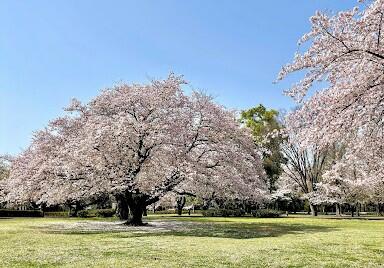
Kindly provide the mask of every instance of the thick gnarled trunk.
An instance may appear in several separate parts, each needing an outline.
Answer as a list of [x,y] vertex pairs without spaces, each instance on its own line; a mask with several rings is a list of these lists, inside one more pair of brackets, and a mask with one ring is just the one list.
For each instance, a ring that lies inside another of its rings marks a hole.
[[125,224],[129,225],[138,226],[144,225],[144,224],[142,220],[143,215],[146,209],[147,203],[149,196],[145,194],[137,193],[131,193],[127,194],[127,202],[129,209],[129,215],[128,219]]
[[145,225],[142,220],[143,215],[147,216],[146,215],[146,207],[158,201],[160,199],[157,196],[153,197],[146,194],[135,192],[137,193],[127,192],[114,195],[117,203],[117,208],[116,213],[120,220],[126,221],[123,224],[136,226]]
[[176,197],[176,203],[177,213],[180,217],[182,214],[183,208],[186,202],[186,199],[184,195],[183,195]]
[[124,194],[120,194],[115,196],[117,204],[116,212],[116,216],[121,220],[128,220],[129,216],[129,210],[126,196]]

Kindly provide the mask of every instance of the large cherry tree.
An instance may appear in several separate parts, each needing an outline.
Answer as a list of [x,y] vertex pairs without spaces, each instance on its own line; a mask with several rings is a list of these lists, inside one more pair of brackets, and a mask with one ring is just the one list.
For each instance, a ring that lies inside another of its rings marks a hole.
[[[311,17],[311,31],[303,36],[299,41],[299,45],[304,44],[304,51],[296,54],[293,62],[283,67],[277,79],[284,79],[289,73],[299,72],[304,74],[303,78],[285,92],[293,97],[302,104],[300,109],[290,114],[287,118],[287,127],[293,131],[292,138],[304,148],[313,147],[315,143],[320,148],[325,148],[336,143],[346,147],[346,152],[342,162],[351,170],[359,167],[359,172],[370,179],[366,181],[374,197],[376,190],[384,187],[383,173],[384,169],[383,159],[384,151],[384,46],[383,28],[384,24],[384,0],[379,0],[365,2],[362,11],[358,7],[332,15],[320,12]],[[317,92],[311,97],[306,99],[309,89],[315,87],[315,83],[326,88]],[[350,176],[348,180],[355,180]]]
[[[130,224],[141,224],[143,212],[147,206],[157,201],[168,192],[176,190],[181,191],[185,189],[196,192],[214,192],[218,195],[229,197],[241,196],[254,199],[260,199],[265,195],[264,173],[258,151],[253,142],[248,129],[239,126],[234,113],[213,102],[212,98],[196,91],[189,96],[185,95],[181,88],[185,81],[180,77],[171,74],[167,79],[154,81],[145,85],[120,85],[105,91],[85,105],[74,99],[67,109],[70,115],[52,121],[48,128],[38,134],[30,148],[16,160],[10,181],[14,187],[17,180],[22,190],[10,187],[9,197],[27,199],[35,198],[37,202],[44,202],[49,204],[62,203],[68,199],[79,200],[105,193],[114,195],[118,203],[119,214],[122,219],[128,219]],[[32,185],[22,186],[23,182]]]

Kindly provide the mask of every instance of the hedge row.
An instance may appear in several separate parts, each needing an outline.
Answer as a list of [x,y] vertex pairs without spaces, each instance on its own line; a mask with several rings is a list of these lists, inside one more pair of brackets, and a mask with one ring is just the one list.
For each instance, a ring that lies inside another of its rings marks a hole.
[[48,217],[63,218],[68,217],[68,211],[60,211],[56,212],[46,212],[45,211],[44,216]]
[[240,217],[245,215],[245,211],[242,209],[211,209],[207,210],[203,210],[202,213],[204,217]]
[[258,209],[260,210],[255,210],[251,212],[252,216],[260,218],[278,218],[283,213],[280,211],[269,209]]
[[[158,210],[154,212],[152,211],[154,210],[148,210],[147,214],[152,214],[157,215],[155,214],[162,215],[166,215],[177,214],[177,211],[175,209],[171,209],[169,210]],[[189,210],[183,209],[182,212],[183,216],[184,215],[188,214]],[[201,211],[195,210],[195,214],[200,212]],[[191,210],[190,213],[193,214],[193,210]]]
[[[206,210],[202,211],[203,216],[206,217],[240,217],[245,215],[245,211],[242,209],[208,209],[210,210]],[[255,210],[251,212],[252,217],[265,218],[275,218],[279,217],[282,213],[281,211],[266,209],[258,209],[260,210]]]
[[42,211],[38,210],[18,210],[4,209],[0,209],[0,217],[43,217],[44,215],[44,213]]
[[77,216],[80,217],[84,218],[89,217],[104,217],[102,218],[112,217],[115,215],[116,211],[115,209],[97,209],[95,210],[82,210],[77,213]]

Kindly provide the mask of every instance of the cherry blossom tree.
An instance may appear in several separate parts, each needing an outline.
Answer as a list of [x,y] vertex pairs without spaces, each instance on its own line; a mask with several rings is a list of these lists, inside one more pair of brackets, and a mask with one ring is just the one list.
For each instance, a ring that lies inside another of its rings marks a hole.
[[328,171],[323,175],[323,180],[317,184],[317,191],[310,196],[311,202],[318,204],[331,204],[336,206],[336,215],[340,216],[341,212],[340,208],[341,204],[348,204],[354,209],[358,207],[357,204],[366,200],[366,189],[365,181],[360,178],[357,174],[358,170],[356,169],[351,169],[349,165],[346,165],[341,162],[338,162]]
[[[44,205],[65,204],[71,205],[84,197],[85,191],[89,195],[99,193],[98,191],[92,192],[86,184],[82,180],[78,180],[72,175],[68,173],[71,167],[68,159],[75,156],[66,153],[67,144],[69,144],[70,139],[79,134],[79,129],[78,120],[67,118],[60,118],[50,122],[49,127],[35,133],[33,139],[32,144],[21,154],[13,159],[9,179],[6,180],[6,201],[17,205],[34,204]],[[79,166],[76,166],[78,176],[83,172]]]
[[[292,63],[283,67],[277,79],[281,80],[291,73],[298,72],[304,73],[304,78],[285,92],[303,104],[301,108],[287,116],[287,125],[292,131],[292,139],[303,148],[313,147],[314,143],[322,149],[334,144],[345,146],[346,152],[342,162],[327,174],[328,187],[335,186],[331,181],[335,182],[341,178],[340,171],[341,166],[355,172],[343,172],[343,177],[349,183],[341,183],[343,190],[337,189],[328,192],[343,192],[348,194],[343,197],[348,199],[355,190],[355,186],[360,185],[362,179],[365,190],[370,190],[371,200],[382,200],[383,176],[384,167],[383,163],[384,123],[384,54],[382,30],[384,21],[384,1],[379,0],[364,3],[365,7],[361,11],[359,7],[332,15],[320,12],[311,17],[311,31],[303,36],[299,41],[299,45],[306,43],[304,52],[296,54]],[[305,98],[309,89],[315,87],[316,82],[321,86],[325,85],[325,89],[318,91],[309,99]],[[360,179],[355,179],[353,174],[359,175]]]
[[[374,168],[379,163],[383,164],[383,160],[381,144],[370,143],[368,140],[367,145],[359,149],[355,147],[347,151],[341,158],[336,160],[334,165],[324,174],[322,182],[317,185],[317,192],[312,197],[313,202],[320,204],[336,204],[336,214],[340,215],[340,204],[348,204],[352,209],[352,216],[355,208],[358,212],[359,204],[375,203],[377,207],[378,213],[382,213],[384,201],[384,184],[382,170]],[[372,144],[376,145],[371,148]]]
[[185,82],[182,78],[171,74],[167,79],[154,81],[146,85],[120,85],[105,91],[85,105],[74,99],[67,109],[69,115],[51,122],[48,128],[38,133],[30,148],[16,160],[11,173],[9,200],[30,199],[49,204],[68,202],[68,199],[76,201],[103,193],[113,194],[118,202],[118,210],[122,219],[129,219],[128,223],[136,225],[142,224],[142,215],[147,206],[157,201],[169,191],[188,189],[197,192],[214,192],[218,195],[228,197],[242,196],[247,198],[260,199],[265,195],[264,173],[258,151],[247,128],[240,128],[234,113],[213,102],[212,98],[196,91],[190,97],[184,94],[181,87]]

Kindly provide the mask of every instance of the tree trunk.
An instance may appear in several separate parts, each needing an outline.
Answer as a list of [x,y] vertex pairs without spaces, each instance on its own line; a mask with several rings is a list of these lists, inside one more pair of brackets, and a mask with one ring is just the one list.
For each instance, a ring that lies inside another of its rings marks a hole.
[[40,205],[40,209],[42,212],[43,218],[45,215],[46,205],[47,204],[43,203]]
[[335,207],[336,205],[336,216],[341,216],[341,213],[340,204],[336,203]]
[[77,202],[71,203],[69,205],[69,217],[77,217],[78,211],[80,211],[82,209],[81,205],[79,201],[75,201]]
[[144,210],[144,207],[142,206],[132,205],[134,206],[130,206],[130,213],[128,221],[124,224],[136,226],[140,226],[144,225],[142,218]]
[[380,216],[380,205],[378,202],[376,205],[376,215],[379,216]]
[[115,195],[116,203],[117,201],[116,216],[121,220],[128,220],[129,215],[129,211],[128,204],[127,200],[124,194],[117,194],[119,195]]
[[71,205],[69,205],[68,216],[68,217],[72,217],[72,209]]
[[361,208],[359,207],[361,206],[358,202],[356,205],[356,216],[359,217],[360,216],[360,212]]
[[129,225],[138,226],[145,225],[142,220],[143,214],[146,209],[148,196],[144,194],[138,193],[129,193],[127,196],[127,200],[130,214],[128,220],[125,224]]
[[177,213],[180,217],[182,214],[183,208],[186,202],[186,199],[184,195],[181,195],[176,198],[176,203]]
[[317,216],[318,214],[316,205],[314,205],[310,203],[309,205],[310,205],[311,216]]
[[383,212],[384,208],[382,207],[384,207],[381,203],[377,203],[377,216],[382,216],[383,214]]
[[384,213],[384,204],[382,203],[381,202],[379,206],[379,210],[381,217]]

